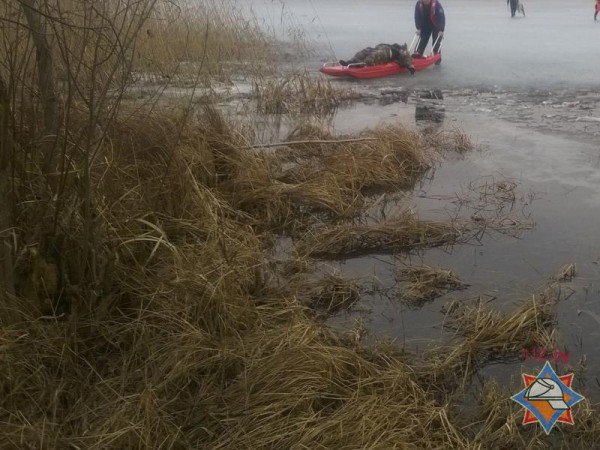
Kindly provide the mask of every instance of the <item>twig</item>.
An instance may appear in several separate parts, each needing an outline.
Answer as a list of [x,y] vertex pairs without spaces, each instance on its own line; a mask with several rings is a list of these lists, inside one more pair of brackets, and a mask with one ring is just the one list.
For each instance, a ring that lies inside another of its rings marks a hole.
[[241,149],[263,148],[294,145],[301,144],[327,144],[346,143],[353,142],[374,141],[378,138],[355,138],[353,139],[329,140],[305,140],[282,142],[278,143],[260,144],[243,147]]

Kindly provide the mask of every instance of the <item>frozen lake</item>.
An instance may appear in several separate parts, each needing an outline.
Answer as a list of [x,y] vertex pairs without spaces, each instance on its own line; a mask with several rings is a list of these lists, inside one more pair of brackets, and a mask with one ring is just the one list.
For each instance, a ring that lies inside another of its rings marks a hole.
[[[599,85],[600,63],[600,23],[593,20],[593,0],[523,0],[527,17],[518,16],[512,20],[505,1],[442,0],[447,19],[446,40],[443,46],[443,63],[439,68],[418,75],[413,82],[425,83],[444,88],[491,86],[522,88],[530,87],[543,88],[592,87]],[[311,61],[317,68],[323,60],[335,60],[348,58],[361,48],[381,42],[410,44],[414,34],[414,0],[248,0],[243,7],[250,7],[266,27],[274,31],[282,38],[291,27],[302,27],[318,47],[317,54]]]

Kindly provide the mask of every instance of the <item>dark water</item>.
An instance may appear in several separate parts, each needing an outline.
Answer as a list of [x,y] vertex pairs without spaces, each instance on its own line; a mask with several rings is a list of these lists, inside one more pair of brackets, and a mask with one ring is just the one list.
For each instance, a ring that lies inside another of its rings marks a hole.
[[[497,310],[510,310],[530,296],[565,264],[576,264],[577,275],[568,286],[571,295],[557,305],[558,347],[571,352],[570,368],[581,370],[574,386],[595,401],[600,400],[600,145],[600,95],[595,93],[600,67],[600,23],[593,22],[593,2],[581,0],[560,1],[525,0],[526,18],[511,19],[504,1],[443,0],[448,22],[443,65],[411,76],[398,76],[375,80],[334,80],[368,94],[372,98],[338,110],[331,122],[337,133],[347,133],[383,123],[402,123],[417,127],[462,128],[480,148],[463,156],[450,156],[400,204],[387,206],[387,216],[408,205],[413,207],[421,218],[444,220],[458,216],[468,219],[482,207],[477,196],[482,185],[505,181],[514,183],[515,203],[501,205],[505,213],[534,226],[515,237],[492,232],[476,242],[447,249],[435,249],[408,256],[373,255],[330,264],[345,274],[372,282],[373,278],[384,289],[394,288],[396,271],[405,263],[423,263],[451,269],[470,285],[468,289],[446,295],[416,310],[384,295],[366,296],[360,306],[369,310],[368,314],[356,313],[336,320],[349,324],[357,315],[366,318],[371,337],[388,337],[415,351],[449,336],[443,331],[441,306],[450,299],[471,299],[480,297]],[[410,42],[413,31],[413,1],[304,0],[278,1],[253,0],[249,4],[266,25],[283,37],[285,31],[301,25],[319,49],[304,65],[315,71],[323,60],[345,58],[364,46],[384,42]],[[482,373],[498,377],[517,389],[521,372],[534,373],[542,364],[525,362],[487,367]],[[438,89],[444,95],[441,101],[422,101],[420,93]],[[400,93],[400,101],[384,101],[391,88]]]

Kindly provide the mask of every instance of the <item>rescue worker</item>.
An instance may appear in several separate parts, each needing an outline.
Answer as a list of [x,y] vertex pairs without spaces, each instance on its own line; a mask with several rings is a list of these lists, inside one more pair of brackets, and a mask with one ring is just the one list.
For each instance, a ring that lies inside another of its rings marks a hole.
[[510,4],[511,16],[512,17],[514,18],[516,13],[518,4],[518,0],[507,0],[507,5]]
[[[445,15],[444,10],[439,0],[418,0],[415,6],[415,24],[417,32],[420,36],[420,40],[414,56],[422,56],[429,41],[432,36],[432,44],[436,44],[433,48],[434,53],[439,53],[439,49],[445,28]],[[439,36],[439,42],[436,42]]]

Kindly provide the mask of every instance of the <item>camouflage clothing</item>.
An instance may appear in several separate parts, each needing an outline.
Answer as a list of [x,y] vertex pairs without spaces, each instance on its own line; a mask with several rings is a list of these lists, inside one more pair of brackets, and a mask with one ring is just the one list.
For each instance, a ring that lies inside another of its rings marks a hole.
[[350,64],[364,63],[369,66],[384,64],[391,62],[396,62],[402,67],[412,68],[413,66],[412,59],[406,44],[401,45],[397,44],[390,45],[388,44],[378,44],[375,48],[368,47],[356,53],[352,59],[345,61],[340,59],[340,64],[346,66]]

